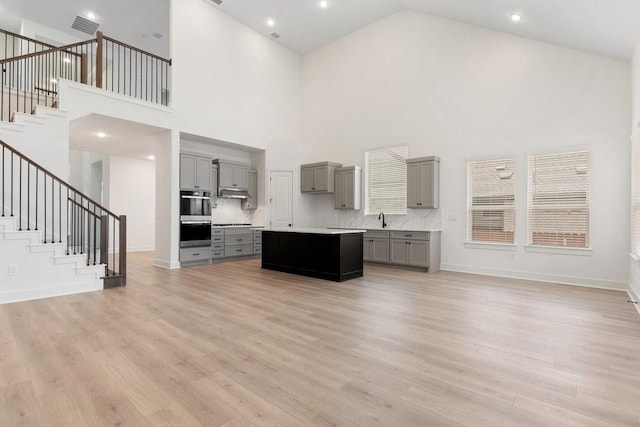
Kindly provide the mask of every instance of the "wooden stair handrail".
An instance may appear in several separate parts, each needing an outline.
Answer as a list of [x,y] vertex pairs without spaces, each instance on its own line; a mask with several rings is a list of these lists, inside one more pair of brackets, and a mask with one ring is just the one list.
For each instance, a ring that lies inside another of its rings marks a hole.
[[69,49],[86,44],[97,42],[93,39],[62,46],[53,48],[39,52],[35,52],[1,60],[0,61],[0,65],[4,65],[4,64],[22,60],[38,56],[42,56],[48,54],[60,51],[76,56],[81,57],[82,55],[78,53],[74,52],[66,51]]
[[113,43],[117,44],[121,46],[138,52],[158,60],[162,61],[171,65],[173,60],[167,59],[135,47],[120,41],[114,39],[104,35],[100,32],[98,32],[103,40],[107,40]]
[[0,139],[0,145],[19,157],[36,167],[56,181],[69,189],[82,196],[83,198],[97,206],[103,211],[113,217],[118,219],[118,215],[105,208],[99,203],[85,195],[79,190],[69,184],[65,181],[58,177],[54,174],[38,164],[27,156],[23,154],[6,143]]
[[26,36],[22,35],[6,30],[0,28],[0,33],[2,33],[31,42],[45,46],[50,48],[54,48],[57,47],[51,44],[34,39]]

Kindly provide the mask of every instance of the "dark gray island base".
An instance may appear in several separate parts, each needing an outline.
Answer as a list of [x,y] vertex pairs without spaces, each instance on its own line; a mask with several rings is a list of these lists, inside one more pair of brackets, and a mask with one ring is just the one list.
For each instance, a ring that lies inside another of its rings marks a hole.
[[263,230],[262,235],[262,268],[341,282],[347,280],[363,276],[363,230],[298,229],[287,230]]

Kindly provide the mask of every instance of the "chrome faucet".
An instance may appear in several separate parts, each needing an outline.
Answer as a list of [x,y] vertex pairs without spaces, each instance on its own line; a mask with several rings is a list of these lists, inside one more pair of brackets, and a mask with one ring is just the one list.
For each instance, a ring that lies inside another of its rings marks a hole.
[[385,216],[383,212],[380,212],[379,217],[378,215],[378,220],[382,219],[382,228],[385,228],[387,225],[385,221]]

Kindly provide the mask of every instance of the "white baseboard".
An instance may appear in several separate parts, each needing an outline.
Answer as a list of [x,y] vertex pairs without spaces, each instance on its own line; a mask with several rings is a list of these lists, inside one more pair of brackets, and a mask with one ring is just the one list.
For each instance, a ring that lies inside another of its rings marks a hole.
[[14,291],[0,293],[0,304],[10,303],[30,300],[46,298],[80,293],[96,291],[104,289],[102,280],[93,281],[93,282],[44,288],[39,288]]
[[539,273],[486,268],[474,266],[470,266],[449,264],[442,264],[441,270],[493,276],[538,281],[568,285],[588,287],[621,291],[627,291],[628,287],[627,283],[601,279],[558,275]]
[[627,291],[627,292],[631,301],[634,301],[638,303],[634,304],[635,307],[639,314],[640,314],[640,296],[630,285]]
[[178,262],[168,262],[163,260],[155,259],[154,259],[152,263],[155,266],[168,269],[179,269],[180,267],[180,263]]
[[155,251],[155,246],[139,246],[137,247],[129,247],[127,248],[127,252],[142,252]]

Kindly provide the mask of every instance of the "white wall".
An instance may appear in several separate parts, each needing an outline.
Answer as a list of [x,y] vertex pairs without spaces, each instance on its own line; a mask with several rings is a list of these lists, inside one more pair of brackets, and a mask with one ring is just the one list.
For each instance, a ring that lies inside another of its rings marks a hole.
[[[432,218],[435,224],[441,218],[443,231],[443,268],[450,269],[624,289],[627,282],[628,223],[629,215],[629,64],[623,62],[404,10],[304,56],[303,65],[303,159],[308,162],[325,160],[364,165],[364,150],[387,145],[408,144],[410,157],[437,155],[441,157],[441,212]],[[526,252],[526,154],[560,151],[585,146],[592,153],[592,254],[585,256]],[[518,161],[517,246],[516,252],[468,248],[464,244],[466,237],[466,160],[516,155]],[[315,199],[316,211],[325,213],[321,222],[349,221],[336,217],[331,198]],[[413,224],[431,222],[426,218],[418,218]]]
[[266,177],[271,169],[287,169],[294,171],[294,217],[297,225],[306,225],[310,217],[307,205],[301,201],[299,189],[299,171],[301,146],[301,83],[300,56],[288,50],[216,9],[216,4],[201,0],[182,0],[172,2],[171,21],[173,74],[173,93],[172,106],[175,112],[177,126],[182,132],[254,148],[266,150],[265,161]]
[[[632,89],[632,101],[631,132],[632,135],[637,134],[640,130],[640,41],[639,41],[634,52],[632,60],[632,75],[631,79]],[[636,301],[640,300],[640,261],[629,258],[629,269],[630,273],[629,290],[633,297]],[[640,312],[640,307],[637,308]]]
[[156,179],[155,162],[150,160],[142,160],[111,156],[109,164],[110,170],[110,198],[106,206],[113,212],[127,216],[127,251],[153,250],[155,246],[155,192]]

